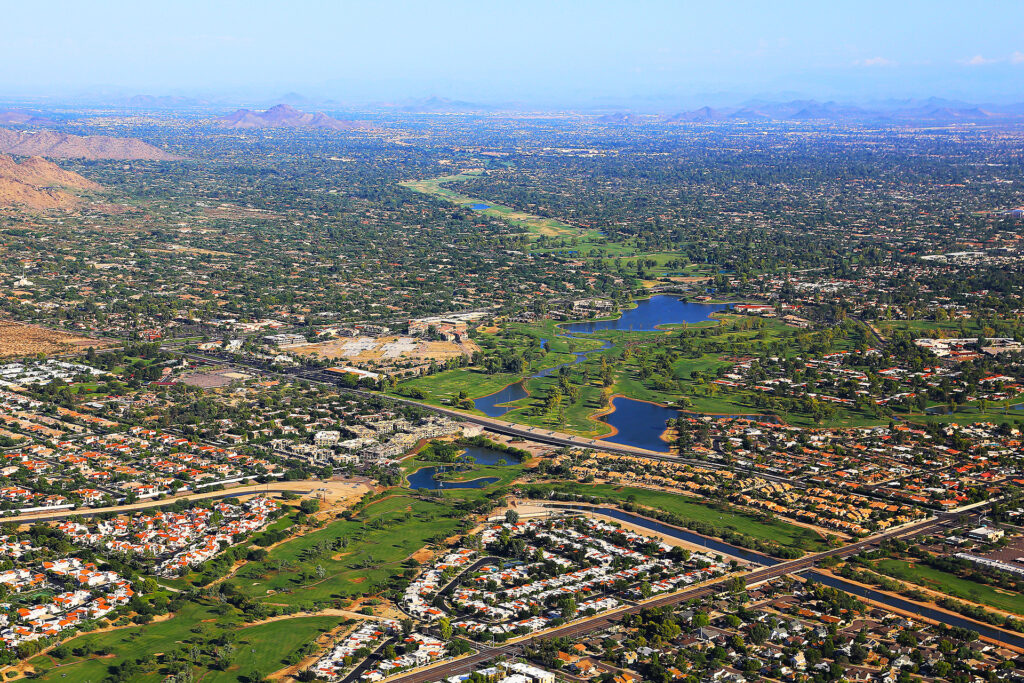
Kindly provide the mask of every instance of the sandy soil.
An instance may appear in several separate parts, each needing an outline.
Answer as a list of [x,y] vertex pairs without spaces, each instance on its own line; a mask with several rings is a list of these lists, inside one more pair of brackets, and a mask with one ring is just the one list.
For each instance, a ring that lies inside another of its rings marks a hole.
[[444,360],[461,355],[471,355],[480,349],[471,339],[461,343],[442,341],[429,341],[413,337],[386,336],[378,338],[364,337],[350,337],[294,346],[287,350],[300,355],[311,355],[316,353],[319,357],[356,363],[377,362],[387,362],[399,359],[408,359],[425,361],[436,360]]
[[353,504],[361,498],[363,494],[372,489],[366,483],[333,479],[329,481],[309,480],[246,485],[224,490],[168,497],[162,500],[150,500],[133,504],[100,508],[87,508],[72,510],[45,511],[5,518],[4,522],[33,523],[37,522],[42,518],[47,520],[86,514],[97,514],[106,512],[125,513],[167,505],[178,500],[197,500],[231,495],[241,498],[257,495],[269,495],[277,498],[284,492],[294,492],[304,495],[314,494],[322,498],[328,507]]
[[100,349],[111,344],[102,340],[15,322],[3,321],[0,325],[0,358],[24,357],[41,353],[48,355],[62,354],[82,351],[91,346]]

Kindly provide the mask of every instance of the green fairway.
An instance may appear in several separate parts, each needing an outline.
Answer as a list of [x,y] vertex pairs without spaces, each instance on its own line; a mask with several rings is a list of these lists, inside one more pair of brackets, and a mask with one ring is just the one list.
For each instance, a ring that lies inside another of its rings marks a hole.
[[882,573],[905,582],[916,584],[953,597],[986,605],[1019,615],[1024,615],[1024,595],[998,589],[924,565],[890,558],[875,562],[875,568]]
[[[57,660],[47,655],[38,656],[31,661],[43,681],[101,681],[106,677],[108,669],[125,661],[160,653],[167,655],[179,651],[183,660],[190,647],[196,646],[202,654],[212,653],[216,646],[208,641],[220,630],[227,629],[233,634],[232,650],[227,659],[227,668],[222,671],[201,666],[196,667],[204,680],[225,683],[239,681],[239,676],[256,670],[266,675],[287,665],[282,659],[297,648],[339,623],[339,617],[309,617],[295,616],[282,620],[245,628],[229,608],[227,615],[212,602],[186,604],[171,620],[102,633],[87,634],[70,642],[71,647],[89,646],[113,655],[94,655],[84,658],[73,656],[63,660]],[[133,681],[162,681],[165,676],[161,666],[154,662],[132,677]]]
[[787,547],[795,547],[810,551],[822,550],[827,547],[824,539],[814,531],[775,519],[768,520],[736,510],[716,509],[703,500],[677,494],[631,487],[621,487],[605,484],[589,485],[569,483],[541,486],[578,494],[600,496],[665,511],[687,519],[705,523],[737,532],[760,540],[774,542]]
[[601,240],[601,235],[596,231],[588,231],[571,226],[554,218],[544,218],[484,199],[477,198],[462,194],[443,185],[461,182],[473,177],[478,174],[458,174],[425,180],[401,183],[401,185],[415,191],[441,198],[461,206],[487,205],[487,209],[479,210],[478,213],[503,220],[534,234],[548,236],[578,236],[585,235],[589,241]]
[[[399,565],[432,539],[444,538],[456,530],[460,521],[453,510],[441,503],[419,500],[409,496],[397,495],[370,504],[353,520],[336,520],[318,530],[288,541],[272,549],[266,560],[246,565],[228,583],[241,594],[276,604],[303,604],[334,599],[346,599],[375,592],[394,574],[401,571]],[[335,539],[348,545],[335,547]],[[324,571],[321,577],[315,568],[319,566]]]

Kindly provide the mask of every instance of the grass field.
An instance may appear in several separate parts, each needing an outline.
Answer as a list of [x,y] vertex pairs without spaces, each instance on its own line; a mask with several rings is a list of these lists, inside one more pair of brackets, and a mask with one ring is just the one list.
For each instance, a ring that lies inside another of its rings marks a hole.
[[[420,548],[454,533],[463,521],[463,515],[451,506],[455,500],[488,495],[497,485],[484,490],[451,490],[435,501],[399,494],[373,502],[351,520],[335,520],[320,529],[285,542],[270,550],[267,561],[245,565],[237,575],[227,580],[227,590],[275,604],[310,606],[316,601],[344,600],[374,593],[390,578],[406,570],[406,560]],[[240,611],[227,604],[203,599],[185,604],[170,620],[102,633],[86,634],[69,642],[72,648],[85,644],[114,654],[56,660],[45,654],[31,660],[43,681],[103,681],[110,667],[126,660],[179,650],[185,653],[195,644],[203,653],[213,650],[208,638],[227,630],[236,637],[226,670],[196,666],[197,680],[218,683],[236,682],[256,670],[265,676],[287,665],[282,659],[341,621],[339,617],[292,616],[263,624],[245,627]],[[515,478],[523,468],[516,466],[480,468],[473,476],[500,476],[502,484]],[[154,666],[131,679],[147,683],[164,680],[166,674]],[[318,552],[322,542],[347,537],[348,547]],[[316,577],[315,566],[324,567],[323,579]],[[162,581],[173,586],[181,581]]]
[[578,484],[555,484],[555,489],[581,494],[607,497],[669,512],[687,519],[704,522],[763,540],[776,542],[783,546],[796,547],[811,551],[826,549],[825,539],[814,531],[777,520],[765,521],[752,515],[746,515],[739,511],[726,511],[714,509],[702,500],[672,493],[632,487],[621,487],[605,484],[590,485]]
[[461,194],[443,185],[460,182],[473,178],[477,174],[458,174],[424,180],[401,183],[404,187],[440,198],[462,206],[487,205],[488,208],[477,212],[490,217],[500,219],[536,235],[551,236],[586,236],[589,242],[602,238],[597,231],[588,231],[571,226],[554,218],[545,218],[495,203],[489,200],[476,198]]
[[[73,641],[72,646],[77,647],[87,643],[94,648],[112,652],[112,656],[56,660],[44,654],[30,661],[43,681],[103,681],[110,667],[146,654],[169,653],[179,649],[186,651],[194,643],[203,651],[210,649],[204,642],[206,634],[213,634],[221,629],[231,630],[236,638],[227,669],[222,671],[199,668],[203,675],[202,680],[215,683],[235,683],[243,675],[256,670],[266,675],[285,666],[282,658],[323,632],[337,625],[340,620],[336,617],[310,617],[294,616],[287,619],[244,628],[232,610],[224,610],[211,602],[189,603],[171,620],[102,633],[87,634]],[[156,670],[131,679],[146,682],[164,680],[164,674]]]
[[[288,541],[272,549],[266,561],[245,565],[228,583],[241,594],[276,604],[303,604],[334,599],[347,599],[375,592],[395,573],[401,571],[400,564],[431,540],[448,536],[457,528],[460,520],[452,516],[452,510],[442,503],[419,500],[410,496],[396,495],[373,503],[363,510],[355,520],[335,520],[323,528]],[[348,546],[337,551],[329,545],[342,538],[348,539]],[[319,579],[314,572],[316,565],[324,569],[324,577]],[[328,550],[321,552],[322,544],[326,544]]]
[[919,585],[949,596],[982,604],[1019,615],[1024,615],[1024,596],[1018,593],[1002,592],[992,587],[920,564],[890,558],[875,562],[875,568],[882,573],[902,581]]

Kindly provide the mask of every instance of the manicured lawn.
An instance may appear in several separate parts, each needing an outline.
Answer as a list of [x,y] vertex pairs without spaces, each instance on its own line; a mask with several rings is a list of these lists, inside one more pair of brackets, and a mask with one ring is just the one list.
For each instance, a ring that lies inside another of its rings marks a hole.
[[677,494],[631,487],[620,487],[604,484],[590,485],[580,484],[554,485],[560,489],[586,495],[603,496],[669,512],[688,519],[704,522],[763,540],[776,542],[783,546],[798,547],[808,550],[818,550],[827,548],[824,539],[813,531],[778,520],[764,521],[752,515],[747,515],[737,511],[726,511],[714,509],[702,500]]
[[566,224],[554,218],[544,218],[490,201],[463,194],[442,185],[466,181],[476,174],[459,174],[425,180],[402,183],[406,188],[438,197],[462,206],[481,204],[487,205],[488,209],[476,211],[481,214],[500,219],[535,234],[550,236],[576,236],[583,235],[592,240],[602,237],[595,231],[586,231]]
[[[78,660],[71,658],[60,663],[78,661],[73,664],[54,668],[52,660],[46,655],[32,659],[32,665],[39,670],[49,670],[40,679],[46,681],[70,680],[75,681],[101,681],[105,676],[108,667],[119,663],[127,657],[137,657],[144,653],[167,652],[181,645],[185,639],[193,635],[189,630],[208,619],[211,626],[231,627],[237,625],[237,619],[219,618],[208,604],[193,603],[185,605],[175,617],[166,621],[96,634],[86,634],[70,642],[73,648],[88,643],[96,649],[106,649],[115,654],[110,658]],[[139,680],[161,680],[162,676],[155,673]]]
[[[283,620],[245,628],[236,618],[219,616],[218,611],[212,604],[195,603],[187,605],[170,620],[143,626],[137,626],[104,633],[88,634],[69,642],[72,648],[89,642],[94,648],[108,650],[114,656],[59,660],[57,667],[49,656],[40,656],[31,661],[33,666],[42,672],[39,681],[103,681],[109,668],[123,661],[157,653],[167,653],[180,648],[186,650],[195,642],[203,652],[211,648],[202,641],[207,634],[214,635],[223,630],[232,630],[236,637],[229,667],[224,671],[196,669],[205,676],[201,680],[219,683],[235,683],[241,675],[256,669],[266,675],[287,665],[281,659],[321,633],[336,626],[341,619],[334,617],[305,617],[296,615]],[[142,681],[162,681],[165,675],[157,670],[132,679]],[[202,634],[195,633],[192,629],[202,629]]]
[[[966,320],[945,321],[917,320],[875,321],[875,326],[887,336],[894,330],[903,330],[912,331],[920,335],[926,335],[933,332],[938,333],[943,332],[948,336],[958,336],[961,328],[965,330],[968,337],[976,336],[981,329],[976,319]],[[950,335],[949,332],[955,332],[955,335]]]
[[[336,520],[321,529],[286,542],[271,550],[266,561],[246,565],[228,582],[240,593],[272,603],[299,604],[335,598],[345,599],[374,592],[392,575],[401,571],[400,564],[432,539],[449,535],[458,527],[460,521],[447,506],[440,502],[418,500],[410,496],[398,495],[369,504],[355,520]],[[348,547],[333,550],[332,543],[339,538],[348,538]],[[316,566],[323,567],[323,579],[315,575]]]
[[240,674],[245,674],[255,670],[267,675],[288,665],[284,660],[289,654],[315,639],[318,635],[338,625],[342,619],[338,617],[310,617],[292,616],[282,620],[241,629],[237,631],[238,639],[235,643],[236,648],[231,665],[226,671],[212,671],[203,678],[204,683],[237,683]]
[[489,375],[475,368],[461,368],[403,382],[400,386],[403,390],[415,388],[423,392],[424,398],[419,400],[439,405],[454,406],[460,392],[465,392],[470,399],[486,396],[520,380],[520,375],[508,373],[500,373]]
[[875,566],[880,572],[902,581],[919,585],[956,598],[975,602],[1020,615],[1024,615],[1024,595],[1017,593],[1010,594],[997,591],[994,587],[989,586],[920,564],[889,558],[877,562]]

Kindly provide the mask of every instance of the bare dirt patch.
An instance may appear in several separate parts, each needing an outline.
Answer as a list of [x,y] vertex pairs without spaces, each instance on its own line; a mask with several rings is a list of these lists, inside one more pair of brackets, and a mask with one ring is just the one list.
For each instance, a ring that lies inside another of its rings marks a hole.
[[352,363],[388,364],[397,360],[442,361],[461,355],[470,356],[480,348],[471,340],[460,343],[445,341],[430,341],[413,337],[386,336],[378,338],[364,337],[351,337],[289,347],[289,351],[303,356],[315,354],[319,357],[334,360],[340,359]]
[[82,351],[91,346],[98,349],[110,346],[112,342],[31,325],[7,321],[2,321],[0,325],[0,358],[10,358],[30,356],[42,353],[46,355],[59,355]]
[[411,559],[416,561],[421,564],[425,564],[433,559],[434,555],[433,551],[426,548],[424,548],[417,551],[411,555]]

